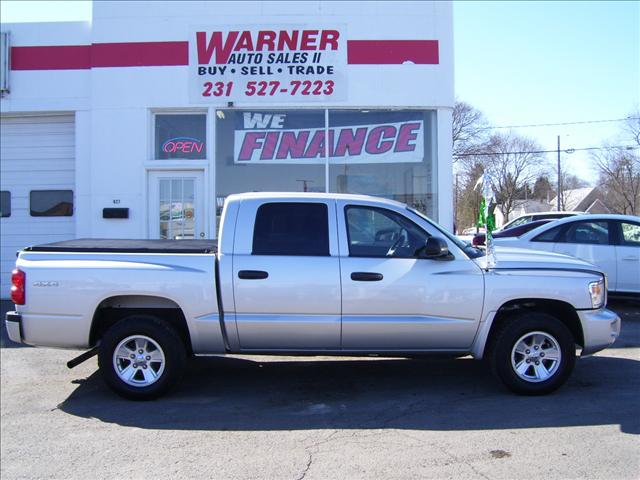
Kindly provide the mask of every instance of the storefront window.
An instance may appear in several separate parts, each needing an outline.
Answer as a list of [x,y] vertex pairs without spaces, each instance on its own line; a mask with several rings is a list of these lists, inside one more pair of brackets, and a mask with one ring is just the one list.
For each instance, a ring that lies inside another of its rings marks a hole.
[[155,159],[161,160],[172,159],[206,159],[206,114],[155,114]]
[[324,129],[325,115],[324,110],[302,110],[276,111],[254,110],[247,111],[229,110],[217,110],[216,116],[216,191],[219,216],[225,196],[235,193],[256,191],[317,192],[326,192],[325,179]]
[[340,193],[357,193],[383,197],[403,202],[433,218],[437,210],[435,202],[436,185],[434,153],[433,127],[435,120],[435,111],[390,111],[374,110],[366,111],[344,110],[330,110],[329,115],[330,160],[329,165],[330,191]]
[[[341,110],[329,110],[329,124],[325,126],[325,110],[217,110],[216,115],[216,197],[219,216],[226,195],[249,191],[285,191],[355,193],[373,195],[401,201],[433,218],[436,213],[435,111]],[[329,142],[325,146],[325,134],[328,129]]]

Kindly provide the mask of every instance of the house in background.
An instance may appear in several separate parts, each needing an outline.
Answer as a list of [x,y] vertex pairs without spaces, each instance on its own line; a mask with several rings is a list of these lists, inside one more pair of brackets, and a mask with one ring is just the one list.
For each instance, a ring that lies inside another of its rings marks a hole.
[[[601,190],[597,187],[587,187],[575,189],[565,190],[562,194],[561,202],[563,206],[562,210],[567,211],[581,211],[589,213],[598,213],[602,214],[611,212],[604,202],[604,196]],[[550,203],[552,211],[557,211],[557,195]]]

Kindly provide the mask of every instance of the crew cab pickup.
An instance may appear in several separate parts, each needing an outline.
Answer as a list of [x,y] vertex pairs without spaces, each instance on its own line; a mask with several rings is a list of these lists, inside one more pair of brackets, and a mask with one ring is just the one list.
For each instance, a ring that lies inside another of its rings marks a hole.
[[83,239],[28,247],[19,253],[13,277],[12,297],[17,311],[7,313],[6,324],[11,340],[37,346],[88,350],[77,362],[97,353],[102,377],[115,392],[134,400],[160,396],[176,383],[190,355],[229,354],[421,356],[434,353],[454,356],[488,357],[495,374],[513,391],[523,394],[544,394],[559,388],[571,373],[578,351],[583,357],[611,345],[620,333],[620,317],[606,309],[606,276],[593,265],[563,255],[523,250],[497,250],[497,265],[489,267],[483,252],[463,243],[419,212],[395,201],[357,195],[282,193],[251,193],[228,196],[222,215],[218,241],[116,240]]

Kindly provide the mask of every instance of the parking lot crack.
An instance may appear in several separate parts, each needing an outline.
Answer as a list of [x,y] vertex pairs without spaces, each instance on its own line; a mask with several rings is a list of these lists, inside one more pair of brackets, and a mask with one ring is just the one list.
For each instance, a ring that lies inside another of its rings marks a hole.
[[307,451],[307,455],[310,457],[307,460],[307,464],[304,468],[304,469],[300,475],[296,480],[301,480],[308,475],[307,474],[307,473],[311,467],[311,465],[313,462],[313,455],[311,452]]
[[304,469],[301,473],[296,479],[297,480],[303,480],[307,474],[310,469],[313,462],[313,455],[311,452],[307,451],[308,459],[307,458],[307,463]]
[[321,446],[332,441],[339,432],[339,430],[333,430],[329,435],[324,438],[319,440],[304,447],[308,457],[306,465],[303,470],[295,480],[301,480],[305,478],[311,467],[313,463],[314,459],[313,455],[319,452]]

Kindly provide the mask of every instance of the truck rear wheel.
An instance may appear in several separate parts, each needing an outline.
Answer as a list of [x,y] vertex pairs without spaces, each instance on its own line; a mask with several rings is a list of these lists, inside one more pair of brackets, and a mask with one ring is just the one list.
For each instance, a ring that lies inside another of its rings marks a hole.
[[569,329],[555,317],[541,313],[528,313],[516,317],[507,322],[496,331],[491,345],[489,359],[494,373],[508,388],[517,393],[525,395],[540,395],[549,393],[557,389],[565,383],[572,371],[575,363],[575,341]]
[[114,391],[123,397],[135,400],[147,400],[159,397],[177,384],[181,376],[187,357],[184,343],[176,331],[167,322],[151,316],[136,315],[122,319],[107,331],[101,341],[98,357],[98,364],[105,383]]

